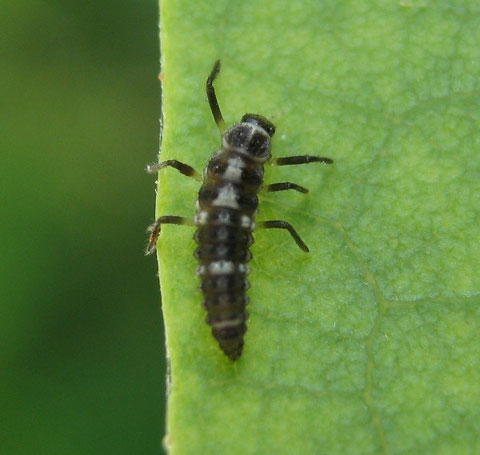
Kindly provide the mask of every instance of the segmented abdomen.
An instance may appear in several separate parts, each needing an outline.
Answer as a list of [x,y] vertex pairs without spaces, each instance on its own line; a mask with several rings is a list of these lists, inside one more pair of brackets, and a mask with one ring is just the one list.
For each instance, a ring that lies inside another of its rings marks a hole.
[[[235,360],[240,357],[243,346],[243,338],[247,328],[246,325],[247,313],[245,309],[248,299],[246,292],[249,286],[247,276],[250,270],[247,264],[252,257],[249,248],[253,242],[252,232],[255,226],[254,215],[258,206],[257,192],[259,185],[252,187],[239,182],[233,183],[220,176],[208,178],[208,172],[207,177],[199,193],[195,222],[198,227],[194,238],[199,245],[194,254],[200,262],[196,272],[202,280],[201,289],[205,297],[203,304],[208,313],[206,322],[212,327],[212,333],[225,353],[230,359]],[[223,172],[223,175],[232,175],[231,170]]]

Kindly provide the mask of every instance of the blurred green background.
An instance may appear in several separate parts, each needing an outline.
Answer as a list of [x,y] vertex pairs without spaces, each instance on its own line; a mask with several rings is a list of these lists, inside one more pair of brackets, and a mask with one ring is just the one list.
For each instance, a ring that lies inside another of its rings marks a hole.
[[0,200],[2,217],[0,227],[0,318],[1,454],[159,454],[164,431],[165,381],[164,341],[155,258],[142,256],[146,240],[145,228],[153,219],[155,178],[144,173],[144,164],[155,161],[158,145],[160,104],[158,26],[158,5],[154,0],[100,1],[49,0],[5,1],[0,5],[0,155]]

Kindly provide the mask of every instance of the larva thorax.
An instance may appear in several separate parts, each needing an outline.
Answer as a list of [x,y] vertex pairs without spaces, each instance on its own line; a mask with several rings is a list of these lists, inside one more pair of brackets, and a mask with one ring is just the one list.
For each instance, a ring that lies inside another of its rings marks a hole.
[[245,308],[248,299],[245,293],[249,286],[246,276],[249,272],[248,261],[252,258],[249,248],[253,242],[252,232],[255,228],[254,218],[258,207],[258,193],[262,186],[264,172],[263,165],[271,156],[271,136],[275,130],[272,124],[261,116],[246,114],[240,123],[228,129],[222,137],[222,148],[212,157],[203,173],[203,183],[198,196],[195,224],[198,228],[194,237],[199,246],[194,253],[200,263],[196,272],[202,280],[201,289],[205,296],[204,306],[208,313],[207,322],[212,328],[212,333],[225,353],[234,361],[241,355],[246,324],[247,314]]

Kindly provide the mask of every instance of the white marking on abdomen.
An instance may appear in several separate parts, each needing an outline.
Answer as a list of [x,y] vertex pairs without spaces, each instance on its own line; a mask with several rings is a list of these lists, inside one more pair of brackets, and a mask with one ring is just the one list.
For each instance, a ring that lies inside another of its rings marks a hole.
[[195,225],[203,225],[207,224],[208,216],[208,212],[206,211],[201,211],[197,213],[194,220]]
[[245,264],[241,263],[240,262],[237,266],[237,269],[239,273],[249,274],[250,272],[251,271],[249,266]]
[[215,200],[213,200],[212,205],[213,206],[226,207],[230,207],[236,209],[240,209],[237,199],[237,195],[235,189],[232,184],[228,184],[222,187],[221,187]]
[[206,270],[205,266],[203,265],[198,265],[196,269],[196,275],[199,276],[203,276],[205,274]]
[[230,213],[227,211],[223,211],[219,214],[218,219],[218,221],[222,224],[229,224],[231,220]]
[[211,322],[210,325],[214,328],[218,330],[220,330],[229,327],[233,327],[239,325],[244,322],[244,318],[243,317],[239,317],[234,319],[228,320]]
[[235,269],[235,265],[234,263],[230,261],[221,260],[219,261],[211,262],[208,266],[209,273],[213,275],[231,274],[234,273]]
[[249,216],[246,215],[242,215],[241,220],[241,227],[246,229],[251,228],[252,220]]

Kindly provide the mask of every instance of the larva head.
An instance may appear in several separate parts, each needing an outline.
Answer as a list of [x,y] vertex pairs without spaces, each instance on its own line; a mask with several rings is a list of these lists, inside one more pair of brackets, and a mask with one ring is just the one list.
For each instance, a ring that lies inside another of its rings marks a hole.
[[260,115],[256,114],[245,114],[240,121],[243,123],[247,123],[258,126],[265,130],[269,135],[271,137],[275,134],[275,126],[266,118]]
[[223,137],[223,145],[226,149],[235,151],[244,155],[254,161],[263,163],[271,157],[271,138],[275,131],[274,125],[268,120],[260,115],[252,114],[245,114],[242,118],[241,123],[235,125],[226,132]]

